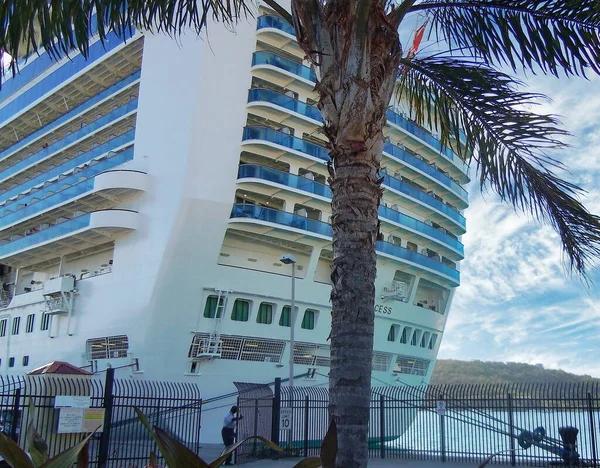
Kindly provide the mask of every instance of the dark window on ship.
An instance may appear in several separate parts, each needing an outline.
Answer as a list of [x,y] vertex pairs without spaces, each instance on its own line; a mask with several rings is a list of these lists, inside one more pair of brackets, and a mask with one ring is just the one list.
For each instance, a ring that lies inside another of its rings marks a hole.
[[429,343],[429,349],[434,349],[437,338],[437,334],[433,334]]
[[302,321],[301,328],[305,329],[312,330],[315,328],[315,323],[316,313],[317,311],[311,309],[307,309],[304,314],[303,320]]
[[402,334],[400,339],[400,343],[405,344],[408,342],[408,339],[412,330],[410,327],[404,327],[402,331]]
[[[207,299],[204,311],[204,317],[209,318],[215,318],[217,308],[217,304],[219,299],[217,296],[209,296]],[[219,319],[222,315],[222,308],[219,311]],[[223,304],[224,298],[221,298],[221,304]]]
[[128,337],[125,335],[117,335],[108,337],[96,338],[87,340],[86,344],[88,360],[92,360],[118,358],[125,358],[128,354]]
[[29,314],[27,317],[26,329],[26,333],[32,333],[34,329],[34,326],[35,314]]
[[41,323],[41,330],[43,331],[48,330],[50,325],[51,315],[49,314],[43,313]]
[[29,356],[23,356],[23,358],[22,362],[23,366],[28,366],[29,362]]
[[271,324],[273,320],[273,305],[268,303],[261,303],[258,311],[257,318],[257,323],[266,324]]
[[284,306],[282,310],[282,313],[280,318],[279,323],[280,326],[289,327],[291,326],[291,307],[289,306]]
[[418,336],[417,338],[418,333],[418,329],[417,331],[416,329],[412,336],[410,344],[414,346],[418,345],[417,344],[417,342]]
[[9,367],[14,367],[15,362],[15,358],[14,357],[10,357],[9,360]]
[[390,328],[387,338],[387,341],[394,342],[396,339],[396,328],[393,324]]
[[19,334],[20,322],[20,317],[15,317],[13,320],[12,331],[12,335],[16,335]]
[[428,332],[424,332],[420,342],[420,347],[425,348],[427,347],[427,343],[429,339],[430,333]]
[[7,319],[4,319],[0,321],[0,337],[5,337],[6,335],[7,323]]
[[236,299],[232,310],[231,319],[234,321],[248,321],[250,304],[249,302],[244,300]]

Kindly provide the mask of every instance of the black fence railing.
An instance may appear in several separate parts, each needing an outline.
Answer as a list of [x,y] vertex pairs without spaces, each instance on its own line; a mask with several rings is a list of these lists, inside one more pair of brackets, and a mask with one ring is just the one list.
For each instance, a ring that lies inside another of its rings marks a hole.
[[202,402],[199,389],[196,385],[187,383],[159,382],[132,380],[114,380],[114,370],[109,369],[104,381],[88,376],[16,376],[0,377],[0,430],[11,437],[23,447],[28,447],[26,424],[31,420],[42,437],[47,441],[50,455],[54,455],[78,443],[88,434],[80,433],[57,433],[60,409],[55,408],[55,396],[89,396],[90,408],[104,408],[104,419],[97,424],[104,424],[104,431],[93,436],[88,445],[90,467],[146,467],[151,451],[162,457],[153,440],[136,416],[133,408],[138,407],[148,418],[152,424],[163,428],[197,454],[200,442],[200,429]]
[[[576,458],[584,466],[599,466],[600,387],[597,382],[565,384],[515,384],[376,387],[372,389],[370,426],[369,431],[369,455],[374,458],[393,458],[467,462],[479,462],[494,453],[500,452],[492,462],[497,464],[543,466],[568,459],[574,463]],[[328,389],[321,387],[282,387],[279,395],[275,394],[271,397],[240,399],[240,408],[244,415],[260,412],[259,408],[274,407],[271,414],[273,436],[287,451],[288,456],[317,456],[328,425]],[[559,433],[560,427],[573,427],[577,429],[576,454]],[[260,458],[261,452],[246,450],[243,461]]]

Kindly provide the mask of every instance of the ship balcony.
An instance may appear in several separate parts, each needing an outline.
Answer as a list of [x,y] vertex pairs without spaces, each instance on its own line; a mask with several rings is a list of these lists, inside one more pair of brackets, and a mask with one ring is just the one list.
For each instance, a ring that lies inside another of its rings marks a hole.
[[[244,129],[242,146],[248,150],[256,152],[276,160],[284,160],[288,158],[308,160],[321,163],[328,161],[329,157],[326,148],[266,127],[247,127]],[[429,218],[453,231],[457,230],[462,235],[466,230],[466,223],[465,219],[458,210],[441,201],[432,194],[427,193],[409,184],[386,174],[379,174],[384,178],[383,185],[396,195],[400,196],[409,204],[411,209],[423,216]]]
[[138,212],[126,210],[103,210],[81,215],[72,219],[61,219],[58,223],[31,234],[0,245],[0,263],[16,268],[32,266],[43,262],[57,259],[64,255],[88,250],[114,241],[115,237],[131,231],[137,229],[138,219]]
[[329,156],[326,148],[282,132],[265,127],[257,127],[253,126],[244,128],[242,139],[242,146],[248,151],[260,153],[277,160],[286,158],[300,162],[305,162],[308,160],[314,162],[323,163],[329,161]]
[[[423,128],[418,126],[402,116],[388,109],[386,115],[389,128],[399,132],[404,137],[408,136],[416,148],[430,153],[435,156],[440,155],[444,157],[438,158],[440,167],[456,176],[462,183],[469,183],[468,166],[452,149],[442,146],[435,136]],[[285,88],[289,88],[291,83],[299,82],[310,86],[311,91],[316,84],[316,75],[314,71],[305,66],[271,52],[261,51],[253,54],[252,71],[259,77],[277,84]],[[296,76],[296,81],[291,79]]]
[[445,170],[454,173],[461,183],[467,183],[471,180],[468,175],[469,169],[467,164],[451,149],[447,147],[443,147],[440,142],[434,135],[424,128],[417,125],[403,116],[388,109],[386,115],[388,126],[393,130],[397,131],[403,137],[407,137],[411,143],[411,147],[417,151],[425,151],[437,155],[441,154],[444,157],[436,159],[436,164]]
[[[453,180],[450,176],[443,173],[436,165],[430,164],[423,159],[418,157],[399,147],[386,142],[384,146],[384,157],[391,159],[394,163],[398,163],[411,177],[415,181],[431,190],[439,192],[447,198],[462,210],[468,206],[468,195],[465,189]],[[322,125],[322,118],[319,110],[315,107],[288,96],[272,90],[255,88],[249,90],[248,101],[248,107],[261,116],[277,122],[283,122],[289,118],[300,121],[306,126],[307,122],[313,125]]]
[[[307,178],[284,172],[269,167],[254,165],[241,165],[238,171],[238,184],[242,185],[261,192],[268,192],[268,195],[272,196],[281,191],[285,191],[307,195],[312,201],[319,200],[329,205],[332,195],[328,186]],[[458,261],[464,259],[464,246],[459,240],[445,232],[421,221],[385,206],[380,206],[378,211],[381,220],[402,238],[414,242],[432,250],[438,251],[443,255],[453,260]]]
[[56,177],[59,177],[65,173],[78,167],[92,164],[96,160],[102,160],[133,146],[135,134],[134,129],[127,132],[76,156],[57,165],[55,164],[56,160],[45,162],[25,170],[10,178],[8,182],[4,182],[2,185],[5,191],[0,192],[0,202],[6,202],[15,197],[19,197],[24,192],[40,184],[44,184]]
[[[136,72],[123,80],[81,104],[54,121],[0,152],[0,171],[4,171],[9,167],[41,151],[86,127],[88,133],[100,127],[96,122],[102,117],[137,99],[140,72]],[[121,113],[112,115],[115,119],[125,114]],[[95,128],[87,128],[95,124]]]
[[64,158],[67,151],[69,155],[86,151],[92,147],[101,145],[111,138],[111,135],[118,135],[123,133],[130,127],[135,127],[135,114],[137,110],[137,99],[134,100],[114,110],[63,138],[18,161],[12,161],[11,165],[0,171],[0,184],[14,177],[13,183],[17,184],[30,178],[31,170],[42,171],[55,164],[56,159]]
[[[258,234],[266,235],[275,232],[276,236],[285,240],[298,241],[306,237],[327,240],[331,240],[333,234],[331,225],[323,222],[290,213],[255,205],[245,204],[234,204],[229,223],[244,224],[253,227],[252,231]],[[401,262],[405,267],[406,271],[426,277],[450,287],[457,287],[460,283],[460,272],[432,258],[390,243],[377,241],[377,253],[386,258]]]
[[135,38],[124,46],[122,39],[114,37],[106,45],[106,50],[98,41],[90,47],[91,60],[86,60],[79,54],[70,60],[66,60],[61,66],[25,91],[0,104],[0,152],[11,146],[17,141],[26,137],[59,118],[87,100],[134,73],[140,69],[143,45],[143,38]]
[[312,91],[316,84],[316,74],[311,68],[289,59],[267,51],[259,51],[253,53],[251,72],[259,78],[264,79],[285,88],[294,88],[305,91]]
[[257,18],[257,38],[262,41],[293,54],[301,56],[305,55],[304,51],[301,49],[296,40],[294,28],[286,21],[281,18],[274,16],[265,15]]
[[[18,235],[31,230],[38,230],[40,225],[53,223],[58,217],[71,218],[76,212],[111,208],[134,193],[146,190],[146,174],[137,171],[118,169],[113,169],[96,175],[80,176],[81,172],[73,174],[27,195],[22,199],[12,203],[3,210],[0,219],[0,238],[9,238],[14,235]],[[127,157],[127,153],[121,153],[122,157],[112,161],[104,161],[98,164],[107,163],[116,164],[118,160]],[[97,169],[93,167],[88,169]]]

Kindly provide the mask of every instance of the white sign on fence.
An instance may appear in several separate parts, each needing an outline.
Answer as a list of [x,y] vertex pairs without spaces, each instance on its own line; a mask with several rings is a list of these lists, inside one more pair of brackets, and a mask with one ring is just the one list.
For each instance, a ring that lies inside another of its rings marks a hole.
[[57,395],[55,398],[54,408],[90,408],[91,404],[91,399],[87,396],[69,396]]
[[57,433],[78,433],[82,432],[83,420],[83,409],[77,408],[60,408],[59,419]]
[[291,429],[292,421],[292,408],[280,408],[280,422],[279,426],[280,430],[289,430]]
[[436,410],[437,414],[441,416],[445,415],[446,411],[446,402],[443,400],[439,400],[437,401]]
[[63,408],[65,407],[59,409],[59,417],[57,433],[78,433],[103,432],[103,425],[105,410],[104,408]]

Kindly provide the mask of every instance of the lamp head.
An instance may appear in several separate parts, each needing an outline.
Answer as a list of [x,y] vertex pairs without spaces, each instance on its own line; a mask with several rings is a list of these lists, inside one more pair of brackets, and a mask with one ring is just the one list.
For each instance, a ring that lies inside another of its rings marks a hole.
[[280,257],[280,261],[285,264],[296,264],[297,262],[296,258],[293,255],[289,254],[285,254]]

